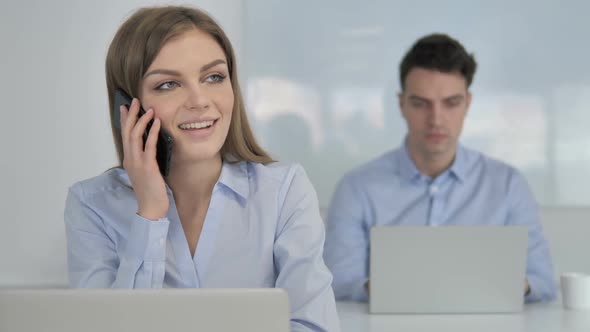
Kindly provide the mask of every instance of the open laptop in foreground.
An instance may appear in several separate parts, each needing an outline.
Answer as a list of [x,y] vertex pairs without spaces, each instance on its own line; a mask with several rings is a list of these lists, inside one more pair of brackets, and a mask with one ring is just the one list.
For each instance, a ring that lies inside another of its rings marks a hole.
[[285,332],[289,331],[289,308],[287,293],[280,289],[175,289],[153,290],[33,290],[0,289],[0,331],[18,332],[23,331],[95,332],[122,331],[160,332],[165,331],[224,331]]
[[528,232],[525,226],[455,226],[433,227],[394,226],[371,228],[370,291],[370,313],[502,313],[523,311]]

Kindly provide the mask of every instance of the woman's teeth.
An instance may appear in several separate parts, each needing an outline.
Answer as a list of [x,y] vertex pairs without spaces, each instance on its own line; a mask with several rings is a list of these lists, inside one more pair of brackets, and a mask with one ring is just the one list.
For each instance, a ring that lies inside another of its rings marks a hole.
[[214,122],[215,121],[211,120],[209,121],[197,122],[191,123],[187,123],[179,125],[179,128],[184,130],[195,129],[200,129],[212,126]]

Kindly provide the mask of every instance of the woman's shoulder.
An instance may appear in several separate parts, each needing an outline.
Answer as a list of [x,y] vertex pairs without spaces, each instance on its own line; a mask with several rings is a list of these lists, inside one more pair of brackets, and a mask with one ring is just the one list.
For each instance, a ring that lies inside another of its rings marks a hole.
[[307,175],[303,167],[299,163],[283,162],[274,162],[266,164],[248,162],[247,165],[249,175],[252,175],[256,178],[257,182],[263,182],[274,183],[278,185],[282,185],[290,183],[295,179],[307,179]]
[[311,195],[315,197],[316,193],[314,188],[303,167],[299,163],[281,162],[276,162],[265,164],[253,163],[249,162],[247,164],[251,193],[255,193],[255,195],[261,195],[267,198],[271,196],[276,197],[280,205],[290,197],[294,199],[304,196]]
[[99,175],[76,182],[70,188],[71,191],[80,196],[88,197],[105,193],[109,193],[115,191],[123,189],[131,189],[130,181],[125,170],[118,167],[114,167]]

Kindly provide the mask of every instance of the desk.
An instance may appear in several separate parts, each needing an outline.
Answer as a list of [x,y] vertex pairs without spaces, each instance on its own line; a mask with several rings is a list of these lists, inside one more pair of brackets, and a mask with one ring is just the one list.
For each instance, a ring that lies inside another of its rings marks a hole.
[[590,311],[580,311],[564,310],[559,301],[548,303],[538,303],[525,305],[523,312],[514,314],[480,314],[418,315],[372,315],[368,313],[368,303],[338,302],[337,307],[341,319],[342,332],[390,332],[394,331],[407,332],[437,331],[472,332],[590,332]]

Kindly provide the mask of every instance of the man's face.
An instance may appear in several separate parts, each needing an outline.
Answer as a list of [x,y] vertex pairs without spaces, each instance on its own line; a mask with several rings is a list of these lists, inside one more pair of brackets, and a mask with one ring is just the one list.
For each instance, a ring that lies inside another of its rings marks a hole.
[[407,123],[408,129],[408,148],[411,153],[418,153],[427,159],[454,156],[463,124],[464,119],[471,101],[471,95],[467,90],[466,81],[460,73],[445,73],[434,70],[419,68],[412,68],[406,77],[405,82],[405,89],[399,95],[399,100],[401,112]]

